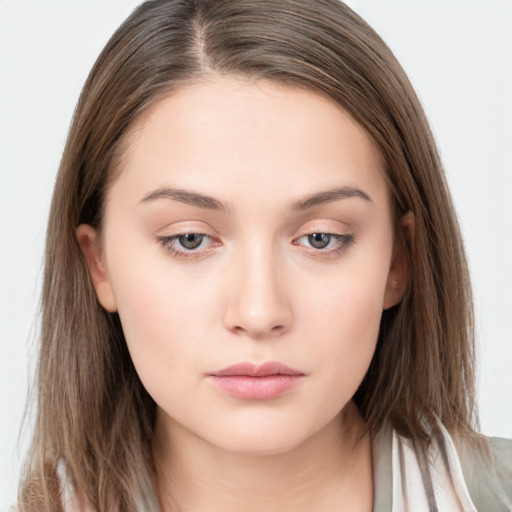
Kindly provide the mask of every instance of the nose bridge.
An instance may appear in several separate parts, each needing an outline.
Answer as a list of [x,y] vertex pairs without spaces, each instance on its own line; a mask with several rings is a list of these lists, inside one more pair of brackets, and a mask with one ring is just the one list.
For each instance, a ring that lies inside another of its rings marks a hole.
[[261,238],[255,237],[245,242],[233,256],[231,268],[231,281],[230,292],[224,320],[227,328],[239,334],[244,334],[256,337],[274,336],[289,330],[291,323],[291,312],[289,300],[287,296],[283,273],[284,268],[279,253],[270,241],[262,242]]

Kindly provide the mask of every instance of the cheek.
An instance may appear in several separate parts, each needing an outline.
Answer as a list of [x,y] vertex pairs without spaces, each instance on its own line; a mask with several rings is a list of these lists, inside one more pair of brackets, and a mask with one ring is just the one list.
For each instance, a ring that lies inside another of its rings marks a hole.
[[[317,318],[320,326],[314,330],[318,343],[313,343],[311,349],[322,354],[329,367],[339,368],[346,377],[356,376],[365,372],[373,354],[378,335],[382,310],[381,303],[377,297],[365,294],[365,290],[358,287],[354,289],[346,287],[342,296],[334,296],[331,301],[326,300],[318,302],[315,307],[309,314]],[[361,380],[364,375],[360,375]]]
[[204,292],[204,287],[200,288],[195,280],[185,278],[176,266],[170,265],[166,253],[158,254],[159,248],[144,247],[139,250],[126,251],[111,249],[111,260],[116,263],[111,276],[119,314],[128,348],[134,364],[140,377],[148,391],[155,387],[157,382],[169,382],[174,377],[179,378],[180,371],[185,371],[187,361],[199,362],[206,356],[197,340],[204,339],[210,323],[207,319],[212,315],[207,306],[216,303],[207,298]]
[[306,349],[310,358],[320,360],[327,379],[340,390],[353,395],[364,376],[372,359],[379,333],[387,274],[386,258],[369,260],[368,258],[356,257],[336,273],[307,292],[302,294],[303,300],[301,307],[305,321],[301,322],[302,329],[308,332],[310,342]]

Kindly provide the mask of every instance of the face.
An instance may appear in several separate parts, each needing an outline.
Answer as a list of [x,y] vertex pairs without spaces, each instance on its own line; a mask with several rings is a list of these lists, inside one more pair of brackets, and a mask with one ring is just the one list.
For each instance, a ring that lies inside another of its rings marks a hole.
[[140,379],[157,404],[157,416],[169,432],[186,432],[229,452],[280,453],[299,445],[336,421],[362,381],[374,353],[382,310],[398,302],[402,293],[403,259],[394,247],[390,201],[378,153],[362,129],[336,104],[317,94],[270,83],[217,78],[178,90],[152,106],[129,130],[117,175],[108,191],[101,237],[90,226],[79,226],[77,235],[88,262],[99,300],[107,310],[119,313],[129,350]]

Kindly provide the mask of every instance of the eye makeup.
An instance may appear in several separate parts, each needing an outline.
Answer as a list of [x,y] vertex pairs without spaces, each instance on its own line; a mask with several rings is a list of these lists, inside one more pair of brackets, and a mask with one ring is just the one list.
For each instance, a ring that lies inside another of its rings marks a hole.
[[[221,246],[222,242],[205,233],[193,232],[188,232],[167,236],[160,236],[156,237],[157,241],[163,249],[176,258],[199,258],[205,256],[209,251],[215,247]],[[333,257],[341,253],[354,243],[355,239],[354,235],[346,235],[316,231],[316,232],[300,236],[292,241],[292,245],[299,246],[309,253],[314,256]]]
[[354,235],[344,235],[335,233],[317,232],[301,236],[300,238],[294,240],[294,245],[301,245],[311,252],[325,256],[336,256],[342,252],[355,242],[355,238]]
[[157,241],[163,249],[177,259],[188,258],[196,258],[204,256],[210,250],[214,247],[222,245],[219,241],[214,240],[211,236],[205,233],[191,232],[186,232],[168,236],[160,236],[156,237]]

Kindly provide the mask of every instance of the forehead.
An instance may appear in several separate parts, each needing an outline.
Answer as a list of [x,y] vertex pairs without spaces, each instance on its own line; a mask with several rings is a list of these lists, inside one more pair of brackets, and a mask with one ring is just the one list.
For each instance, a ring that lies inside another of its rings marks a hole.
[[129,128],[122,141],[120,155],[116,163],[116,181],[136,180],[142,191],[163,186],[200,187],[204,192],[216,194],[228,183],[232,186],[238,184],[253,188],[254,194],[259,190],[275,193],[275,187],[287,183],[287,192],[301,194],[305,191],[336,186],[364,186],[387,196],[381,160],[378,150],[359,124],[333,100],[315,92],[272,82],[217,77],[179,88],[151,105]]

